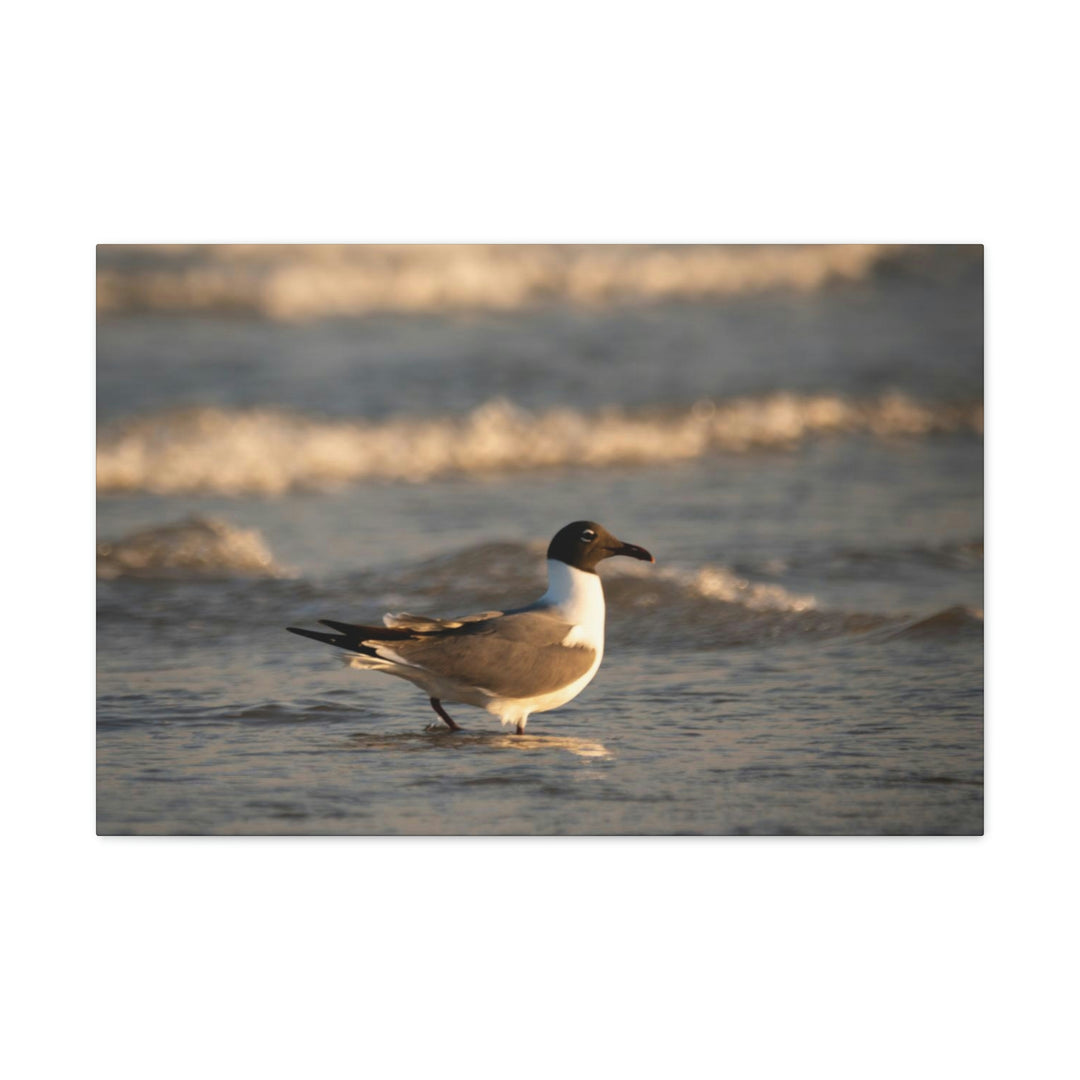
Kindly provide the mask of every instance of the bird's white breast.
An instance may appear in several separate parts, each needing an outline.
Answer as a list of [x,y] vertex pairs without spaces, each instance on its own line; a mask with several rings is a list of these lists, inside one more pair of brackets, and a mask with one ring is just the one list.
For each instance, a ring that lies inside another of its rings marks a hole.
[[548,560],[548,590],[540,601],[540,605],[552,607],[573,628],[563,641],[563,645],[586,645],[598,653],[597,665],[603,652],[606,608],[601,581],[596,574],[580,570],[558,560]]

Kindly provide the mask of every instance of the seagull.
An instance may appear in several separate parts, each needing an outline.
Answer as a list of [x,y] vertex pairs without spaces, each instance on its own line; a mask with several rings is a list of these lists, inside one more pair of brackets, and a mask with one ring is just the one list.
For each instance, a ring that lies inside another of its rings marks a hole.
[[543,596],[528,606],[505,611],[488,611],[449,620],[401,613],[384,615],[384,627],[318,620],[335,633],[287,627],[290,632],[349,651],[350,667],[383,672],[412,682],[429,696],[430,705],[452,732],[463,730],[443,707],[443,701],[480,707],[523,734],[530,714],[555,709],[575,698],[595,676],[604,653],[605,600],[596,567],[605,558],[624,556],[653,563],[655,558],[643,548],[618,540],[602,526],[592,521],[575,521],[562,528],[553,538],[547,550],[548,589]]

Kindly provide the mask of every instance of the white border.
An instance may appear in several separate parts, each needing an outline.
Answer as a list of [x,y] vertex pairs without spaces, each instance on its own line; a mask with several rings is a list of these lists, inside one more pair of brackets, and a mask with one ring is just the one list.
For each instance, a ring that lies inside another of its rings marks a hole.
[[[99,1067],[114,1077],[610,1075],[852,1076],[1057,1075],[1071,1058],[1068,984],[1076,961],[1070,850],[1077,721],[1071,674],[1075,471],[1075,214],[1071,158],[1076,69],[1058,5],[1034,2],[1018,13],[970,3],[697,5],[410,3],[380,8],[317,2],[300,9],[196,0],[179,9],[110,2],[79,8],[21,9],[12,16],[7,260],[7,556],[14,698],[5,725],[9,1007],[11,1075],[68,1075]],[[986,242],[988,274],[988,836],[982,840],[798,841],[99,840],[93,836],[92,281],[95,242],[268,240],[885,241]]]

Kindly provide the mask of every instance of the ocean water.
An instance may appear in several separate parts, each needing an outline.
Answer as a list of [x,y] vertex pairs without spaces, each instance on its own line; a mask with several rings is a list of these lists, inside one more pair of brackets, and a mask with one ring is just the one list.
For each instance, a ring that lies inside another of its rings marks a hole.
[[[102,833],[333,834],[971,834],[983,831],[983,366],[981,249],[832,249],[100,249],[98,350],[98,831]],[[542,592],[546,541],[563,523],[590,517],[657,556],[656,567],[615,559],[601,567],[608,601],[607,655],[594,682],[565,708],[533,717],[520,738],[477,709],[447,706],[466,732],[437,731],[424,694],[402,681],[345,668],[339,652],[284,632],[322,618],[373,622],[388,610],[451,615],[528,602]]]

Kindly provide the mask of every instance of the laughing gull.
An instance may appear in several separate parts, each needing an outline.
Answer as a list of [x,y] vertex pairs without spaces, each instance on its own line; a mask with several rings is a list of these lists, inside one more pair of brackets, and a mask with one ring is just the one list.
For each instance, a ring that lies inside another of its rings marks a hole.
[[449,620],[403,614],[384,616],[384,628],[320,620],[336,634],[289,627],[288,631],[353,652],[347,663],[352,667],[383,672],[408,680],[428,694],[431,706],[452,731],[462,730],[443,708],[442,701],[479,706],[522,734],[530,714],[558,708],[578,695],[593,678],[603,658],[605,607],[602,585],[595,568],[602,559],[622,555],[654,563],[651,553],[640,547],[619,541],[595,521],[575,521],[558,531],[547,551],[548,589],[540,599],[525,607],[502,612],[490,611]]

